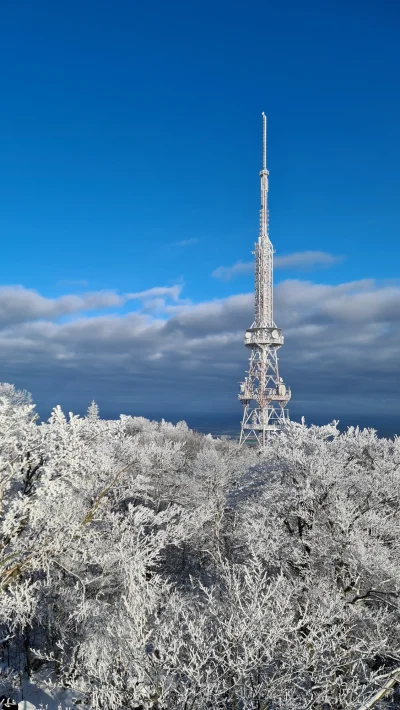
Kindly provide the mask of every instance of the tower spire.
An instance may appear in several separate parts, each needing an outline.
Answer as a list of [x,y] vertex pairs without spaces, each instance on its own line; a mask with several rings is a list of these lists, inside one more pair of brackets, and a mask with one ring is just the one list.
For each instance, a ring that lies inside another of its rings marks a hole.
[[267,119],[265,113],[262,113],[263,125],[263,146],[262,169],[260,173],[261,183],[261,199],[260,222],[260,233],[259,235],[260,239],[267,239],[268,235],[268,176],[269,174],[266,166],[267,164]]
[[256,243],[255,248],[255,320],[252,327],[261,326],[270,326],[274,325],[273,318],[273,248],[269,236],[268,211],[268,179],[269,173],[266,167],[267,131],[267,121],[265,113],[262,113],[263,125],[263,164],[260,174],[261,203],[260,214],[260,226],[258,243]]
[[267,119],[266,115],[263,111],[262,113],[263,121],[263,170],[266,170],[267,144]]
[[243,402],[244,410],[240,438],[240,443],[251,441],[264,448],[269,437],[281,428],[283,423],[288,417],[288,410],[285,408],[291,396],[290,390],[284,384],[282,379],[279,375],[277,351],[283,344],[284,340],[281,329],[276,326],[273,317],[273,247],[269,237],[268,206],[267,133],[267,119],[263,111],[263,148],[262,169],[260,173],[261,191],[260,227],[258,240],[255,246],[255,318],[251,328],[247,329],[245,335],[245,344],[251,351],[248,375],[240,386],[239,399]]

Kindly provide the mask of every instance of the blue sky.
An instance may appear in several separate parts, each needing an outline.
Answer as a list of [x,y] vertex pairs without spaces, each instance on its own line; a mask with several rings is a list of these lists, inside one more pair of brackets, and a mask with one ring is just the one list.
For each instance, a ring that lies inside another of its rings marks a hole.
[[[331,305],[332,297],[343,299],[344,284],[357,283],[345,290],[356,311],[349,332],[360,337],[353,349],[354,365],[360,361],[361,340],[369,365],[359,389],[355,370],[349,400],[335,400],[338,374],[327,365],[311,398],[303,380],[313,372],[293,365],[301,340],[305,362],[314,344],[313,336],[289,335],[293,324],[282,305],[281,325],[289,330],[281,358],[292,385],[294,410],[335,412],[344,407],[364,411],[369,381],[378,379],[383,364],[369,354],[383,343],[379,325],[389,330],[386,398],[392,396],[398,356],[395,314],[398,302],[400,201],[399,50],[400,9],[395,2],[208,2],[49,2],[4,1],[0,9],[1,94],[0,235],[2,245],[0,311],[7,323],[0,345],[3,378],[31,390],[40,410],[60,402],[76,411],[93,395],[110,415],[129,410],[133,392],[142,391],[135,402],[134,413],[168,413],[171,386],[182,413],[206,411],[208,398],[223,412],[237,411],[237,382],[246,366],[246,352],[233,327],[219,329],[221,340],[200,357],[196,341],[179,341],[186,335],[178,318],[205,312],[199,335],[209,338],[207,308],[219,302],[222,318],[233,297],[247,297],[244,316],[231,316],[239,329],[250,324],[249,298],[254,284],[249,268],[226,279],[211,275],[219,268],[249,261],[258,229],[261,110],[268,114],[268,165],[270,172],[270,230],[277,257],[315,251],[342,258],[323,264],[321,258],[289,259],[289,266],[276,270],[275,282],[284,294],[321,286],[333,288],[321,313],[298,312],[298,324],[327,322],[327,313],[336,313],[323,342],[337,336],[348,311],[347,301],[340,312]],[[166,363],[150,376],[147,368],[154,341],[143,356],[140,334],[130,341],[132,311],[167,342],[162,323],[177,334],[175,359],[172,342],[159,356]],[[61,329],[73,323],[81,335],[104,325],[104,334],[91,350],[86,342],[87,363],[79,359],[72,333]],[[180,286],[178,300],[175,292],[110,301],[100,293],[135,294]],[[375,312],[377,332],[372,337],[363,309],[379,302],[386,304]],[[112,337],[123,367],[105,359]],[[215,371],[207,400],[203,398],[205,372]],[[334,341],[336,363],[349,345]],[[193,365],[178,365],[185,348]],[[107,330],[117,319],[119,337]],[[91,357],[98,376],[88,377]],[[87,309],[87,292],[98,295]],[[105,341],[103,370],[98,362]],[[186,382],[182,368],[192,373]]]

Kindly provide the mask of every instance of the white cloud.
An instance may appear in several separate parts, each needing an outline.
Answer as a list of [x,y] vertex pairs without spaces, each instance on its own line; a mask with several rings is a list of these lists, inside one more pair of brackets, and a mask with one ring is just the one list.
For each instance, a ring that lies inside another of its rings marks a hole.
[[200,239],[194,238],[190,238],[175,242],[170,246],[172,246],[183,247],[193,245],[198,243]]
[[156,287],[135,293],[119,294],[115,291],[109,291],[87,292],[80,295],[70,294],[51,299],[40,295],[37,291],[18,285],[0,287],[0,327],[9,323],[26,322],[41,319],[49,321],[56,320],[63,316],[77,314],[88,311],[104,309],[118,308],[130,301],[141,301],[146,310],[159,309],[162,304],[171,301],[182,306],[189,301],[180,299],[182,285],[175,285],[168,287]]
[[[112,291],[47,299],[35,291],[14,287],[0,288],[0,357],[1,379],[31,390],[40,408],[60,403],[67,408],[84,411],[93,397],[108,408],[107,414],[155,412],[168,416],[172,411],[188,412],[196,410],[240,413],[237,397],[237,384],[248,368],[248,353],[243,344],[244,331],[253,321],[254,296],[250,293],[194,304],[181,300],[181,286],[155,288],[121,296]],[[372,279],[346,283],[335,286],[300,280],[288,280],[280,283],[275,290],[275,318],[285,335],[285,345],[280,351],[281,374],[293,390],[293,406],[300,401],[306,406],[332,408],[332,419],[343,402],[361,412],[372,401],[376,412],[397,409],[400,389],[400,287],[392,283],[377,284]],[[138,302],[133,313],[118,313],[117,308],[130,298]],[[88,315],[89,310],[108,305],[115,311],[108,315]],[[59,322],[59,315],[73,312],[78,313],[73,322]]]
[[245,274],[250,273],[254,270],[254,262],[246,262],[238,261],[233,265],[229,267],[225,267],[221,266],[216,268],[211,275],[212,277],[224,280],[229,280],[237,276]]
[[306,251],[302,252],[298,252],[283,256],[276,256],[274,259],[274,264],[276,268],[286,268],[309,269],[317,267],[329,267],[342,261],[343,257],[333,255],[329,253],[321,251]]
[[67,295],[52,299],[41,296],[35,290],[27,289],[21,286],[6,286],[0,288],[0,325],[15,322],[22,322],[41,318],[51,320],[64,315],[90,310],[120,306],[128,300],[126,296],[120,296],[114,291],[88,292],[82,295]]
[[[290,254],[285,256],[274,256],[274,264],[275,268],[309,270],[319,267],[329,267],[343,260],[343,257],[333,255],[329,253],[321,251],[305,251]],[[218,266],[212,273],[211,276],[223,280],[229,280],[237,276],[250,273],[254,271],[254,261],[246,262],[239,261],[229,267]]]
[[168,287],[155,287],[142,291],[134,293],[130,293],[126,295],[127,300],[144,300],[162,297],[167,297],[171,298],[175,302],[179,300],[183,285],[179,284]]

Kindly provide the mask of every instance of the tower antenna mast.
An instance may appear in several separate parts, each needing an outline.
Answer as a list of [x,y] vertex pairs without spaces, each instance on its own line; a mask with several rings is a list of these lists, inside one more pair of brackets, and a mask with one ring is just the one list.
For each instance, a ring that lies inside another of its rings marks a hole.
[[267,120],[266,115],[263,111],[262,113],[263,121],[263,170],[266,170],[266,165],[267,145]]
[[244,342],[250,350],[250,366],[244,381],[240,386],[239,399],[244,407],[240,438],[240,444],[253,443],[264,449],[269,439],[281,429],[283,424],[289,417],[286,406],[292,394],[279,375],[277,351],[284,343],[282,330],[276,326],[273,317],[273,247],[269,237],[268,198],[267,139],[267,119],[264,111],[262,115],[263,127],[263,151],[262,168],[260,172],[261,192],[260,226],[258,239],[255,246],[255,318],[251,327],[246,330]]

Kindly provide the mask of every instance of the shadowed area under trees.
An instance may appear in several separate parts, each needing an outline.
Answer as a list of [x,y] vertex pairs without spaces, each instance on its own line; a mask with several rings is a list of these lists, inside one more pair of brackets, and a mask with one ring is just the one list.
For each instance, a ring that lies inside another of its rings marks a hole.
[[[119,420],[102,420],[94,402],[85,418],[65,414],[56,406],[47,422],[39,424],[29,395],[6,384],[0,384],[0,632],[2,658],[0,692],[16,689],[22,672],[39,684],[46,675],[56,687],[73,689],[80,701],[75,707],[112,710],[357,710],[371,698],[400,664],[400,439],[378,439],[372,430],[351,429],[340,435],[334,423],[320,428],[290,423],[264,454],[189,430],[183,421],[176,425],[121,415]],[[375,708],[400,707],[395,693],[379,701]]]

